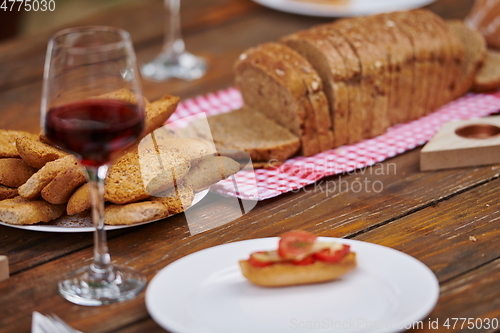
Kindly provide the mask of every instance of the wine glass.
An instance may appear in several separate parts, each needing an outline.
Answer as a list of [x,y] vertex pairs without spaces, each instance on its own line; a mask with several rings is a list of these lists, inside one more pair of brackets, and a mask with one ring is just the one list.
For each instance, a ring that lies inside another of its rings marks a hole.
[[187,80],[192,80],[197,79],[203,76],[207,69],[207,65],[204,59],[196,56],[186,51],[184,41],[181,35],[180,16],[180,0],[164,0],[165,7],[167,14],[167,18],[165,28],[165,39],[161,53],[154,59],[150,62],[145,64],[141,67],[141,72],[143,77],[150,80],[159,82],[167,80],[171,78],[177,78]]
[[[104,182],[109,165],[121,150],[131,145],[139,138],[144,128],[144,108],[135,56],[130,36],[126,31],[117,28],[93,26],[66,29],[55,34],[49,41],[45,63],[41,110],[41,122],[43,134],[48,141],[75,155],[88,172],[92,207],[91,213],[95,228],[94,235],[94,258],[92,264],[72,273],[64,280],[59,282],[59,291],[68,300],[79,305],[102,305],[133,298],[145,287],[146,277],[130,268],[112,265],[108,251],[104,221]],[[110,98],[118,91],[130,91],[130,100]],[[108,93],[107,99],[101,96]]]

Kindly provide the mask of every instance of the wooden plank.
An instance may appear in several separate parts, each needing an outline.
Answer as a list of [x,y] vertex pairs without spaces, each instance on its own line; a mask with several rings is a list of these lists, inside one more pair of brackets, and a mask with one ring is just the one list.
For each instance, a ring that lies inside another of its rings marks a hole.
[[[423,320],[424,325],[422,329],[416,329],[408,330],[407,333],[456,332],[498,332],[500,319],[500,290],[499,286],[500,276],[500,260],[497,259],[463,275],[461,275],[447,282],[441,286],[441,292],[439,302],[435,309],[431,312],[428,318]],[[467,322],[470,318],[473,324]],[[460,318],[466,318],[465,321]]]
[[[276,40],[283,35],[296,30],[306,28],[311,25],[311,19],[305,19],[297,22],[289,20],[288,15],[275,14],[268,11],[266,14],[235,21],[230,23],[191,35],[185,39],[190,51],[207,57],[211,67],[206,76],[199,80],[193,81],[186,81],[174,80],[163,83],[155,83],[143,81],[143,91],[147,98],[154,100],[167,93],[179,96],[183,99],[225,88],[232,85],[233,79],[232,65],[242,51],[251,46],[269,40]],[[35,80],[19,87],[0,92],[0,98],[2,117],[0,117],[0,129],[8,129],[26,130],[35,133],[39,133],[39,113],[42,85],[41,81]],[[145,62],[153,57],[159,50],[157,46],[153,46],[137,52],[138,63]],[[239,38],[242,32],[253,29],[252,34],[247,34],[247,38]],[[227,36],[222,41],[219,36]]]
[[[241,229],[248,238],[258,237],[263,234],[270,236],[279,234],[282,230],[295,229],[306,229],[324,235],[339,237],[353,236],[362,230],[373,228],[431,205],[437,204],[441,200],[488,181],[494,177],[498,177],[498,167],[477,168],[429,173],[418,172],[418,149],[364,170],[359,170],[355,173],[326,178],[295,193],[286,194],[259,203],[248,215],[225,227],[236,228],[236,236]],[[67,235],[63,238],[58,234],[29,232],[30,237],[26,238],[26,231],[0,226],[0,230],[5,239],[0,245],[0,252],[9,255],[13,274],[36,265],[90,246],[92,241],[89,236],[74,234]],[[192,208],[190,214],[195,215],[204,229],[221,219],[229,220],[238,218],[226,204],[227,199],[215,195],[218,201],[202,201],[201,205]],[[189,235],[184,217],[180,215],[169,218],[165,225],[159,224],[153,228],[167,229],[175,226],[184,230],[184,234],[171,239],[178,241]],[[372,191],[355,192],[360,183],[371,184],[382,184],[383,188],[379,193]],[[116,234],[136,233],[135,228],[109,233],[112,237]],[[246,230],[249,223],[256,229]],[[39,253],[33,258],[32,252]],[[217,214],[218,218],[214,218],[212,214]]]
[[[283,196],[257,206],[256,210],[234,222],[195,236],[190,236],[186,225],[181,221],[165,224],[155,224],[139,227],[109,242],[111,252],[117,262],[135,267],[151,278],[161,268],[173,261],[190,253],[212,246],[237,240],[278,235],[285,230],[304,228],[324,236],[346,236],[346,231],[370,229],[354,238],[393,247],[413,256],[432,267],[442,282],[467,272],[500,256],[499,250],[494,241],[498,238],[500,227],[500,212],[496,211],[497,191],[500,178],[462,193],[458,189],[466,183],[463,178],[454,189],[445,184],[464,177],[477,179],[472,170],[468,169],[463,174],[440,183],[432,177],[427,176],[429,180],[435,183],[432,191],[427,190],[425,197],[431,202],[438,203],[439,210],[434,206],[424,205],[424,209],[390,223],[385,220],[401,213],[401,207],[393,208],[386,199],[385,211],[370,217],[371,212],[383,203],[377,199],[379,195],[365,198],[363,206],[343,216],[343,221],[350,225],[337,229],[330,222],[330,218],[337,215],[343,205],[354,207],[359,198],[351,197],[351,202],[346,202],[342,197],[330,198],[328,207],[319,205],[311,192]],[[71,324],[84,331],[94,329],[105,331],[116,329],[147,317],[142,294],[138,299],[121,304],[114,305],[99,313],[82,307],[67,308],[66,303],[55,291],[55,282],[68,272],[84,264],[91,256],[91,249],[84,249],[13,276],[8,283],[0,284],[0,294],[5,295],[5,306],[0,304],[0,310],[9,318],[4,327],[12,328],[27,320],[27,316],[36,308],[43,312],[51,311],[64,314]],[[23,295],[32,294],[32,305],[25,305]],[[117,317],[116,321],[104,321],[109,316]],[[477,242],[470,241],[469,236],[476,236]],[[416,191],[417,198],[424,196]],[[449,190],[456,191],[451,196]],[[207,221],[213,217],[209,213]],[[488,168],[474,169],[484,171]]]
[[500,184],[500,179],[496,179],[465,192],[437,202],[415,213],[405,216],[383,226],[359,235],[355,239],[366,241],[390,247],[411,255],[420,260],[431,268],[437,276],[440,282],[443,282],[496,259],[500,258],[500,248],[497,243],[500,238],[500,212],[498,208],[498,188]]
[[[494,324],[494,319],[500,320],[500,288],[498,288],[498,281],[500,281],[500,260],[495,260],[473,271],[453,279],[445,283],[441,287],[441,295],[438,304],[428,317],[416,322],[412,324],[415,329],[411,329],[404,332],[411,333],[454,332],[493,332],[494,330],[486,328],[487,319]],[[137,321],[125,327],[112,331],[112,333],[118,333],[165,332],[159,325],[154,322],[152,318],[148,317]],[[478,324],[474,327],[469,329],[460,329],[463,320],[456,321],[451,318],[471,318],[475,321],[479,318]],[[443,326],[447,322],[452,326]],[[456,323],[455,329],[452,328],[454,323]],[[482,323],[482,330],[478,325]]]
[[[58,30],[69,27],[89,25],[108,25],[118,27],[130,31],[136,50],[154,44],[159,46],[163,38],[165,16],[162,1],[147,0],[143,1],[130,2],[122,6],[109,9],[103,12],[70,24],[56,28],[52,31],[17,39],[0,44],[0,91],[5,90],[34,81],[42,80],[44,59],[48,40],[51,34]],[[181,18],[183,33],[186,37],[192,34],[248,16],[263,9],[252,2],[244,0],[208,0],[200,2],[195,0],[186,0],[182,1]]]

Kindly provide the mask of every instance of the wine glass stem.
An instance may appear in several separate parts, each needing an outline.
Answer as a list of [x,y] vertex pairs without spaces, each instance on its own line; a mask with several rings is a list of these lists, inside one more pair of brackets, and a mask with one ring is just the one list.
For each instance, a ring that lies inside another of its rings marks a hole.
[[94,256],[93,269],[105,275],[105,272],[110,265],[111,261],[107,245],[106,232],[104,228],[104,182],[106,177],[108,166],[106,165],[96,167],[87,167],[87,172],[89,176],[89,190],[91,198],[92,210],[92,219],[95,227],[94,236]]
[[185,49],[185,45],[181,35],[180,14],[180,0],[165,0],[165,7],[167,14],[167,18],[165,28],[165,39],[162,53],[167,54],[174,56],[184,53]]

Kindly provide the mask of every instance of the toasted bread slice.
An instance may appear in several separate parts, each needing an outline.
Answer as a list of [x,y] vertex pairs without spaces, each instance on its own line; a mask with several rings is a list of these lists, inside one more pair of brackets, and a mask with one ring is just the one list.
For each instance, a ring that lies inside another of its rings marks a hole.
[[6,223],[20,225],[25,225],[34,224],[40,222],[48,222],[61,216],[64,214],[65,209],[65,205],[54,205],[42,200],[29,200],[18,196],[13,198],[0,201],[0,220]]
[[64,157],[47,163],[39,170],[35,173],[22,185],[18,189],[20,196],[27,199],[33,199],[40,195],[41,191],[59,174],[70,168],[78,165],[78,160],[73,155],[69,155]]
[[10,187],[18,187],[24,184],[37,170],[34,168],[26,164],[22,159],[18,158],[4,158],[0,160],[0,184]]
[[190,207],[193,201],[194,197],[194,193],[192,188],[190,184],[187,179],[183,179],[178,181],[175,186],[167,190],[157,194],[149,200],[155,202],[159,202],[163,204],[167,207],[169,214],[176,214],[180,213],[184,211]]
[[33,139],[37,139],[37,135],[25,131],[9,130],[0,130],[0,158],[16,157],[20,157],[19,153],[16,146],[16,140],[20,137],[29,137]]
[[141,202],[133,203],[122,205],[108,204],[105,208],[105,224],[110,225],[129,225],[144,222],[158,220],[168,216],[168,209],[162,204],[158,202],[145,201]]
[[195,191],[199,191],[209,187],[211,185],[216,183],[221,180],[225,179],[234,174],[240,170],[240,164],[229,157],[223,156],[207,156],[200,160],[200,162],[192,167],[186,177],[191,187]]
[[66,211],[67,215],[73,215],[88,210],[91,206],[91,202],[89,188],[89,183],[86,183],[81,186],[73,193],[69,199],[67,204]]
[[29,137],[22,136],[16,139],[16,146],[20,156],[27,164],[35,168],[40,169],[48,162],[52,161],[65,156],[69,154],[36,139]]

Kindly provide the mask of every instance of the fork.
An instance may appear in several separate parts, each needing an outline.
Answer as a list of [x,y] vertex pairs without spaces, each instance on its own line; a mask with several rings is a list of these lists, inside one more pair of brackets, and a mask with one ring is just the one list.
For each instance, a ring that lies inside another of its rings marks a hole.
[[53,314],[45,316],[37,312],[32,313],[37,319],[34,323],[34,327],[38,328],[38,331],[45,333],[82,333],[82,332],[74,329],[67,324],[60,318],[57,315]]

